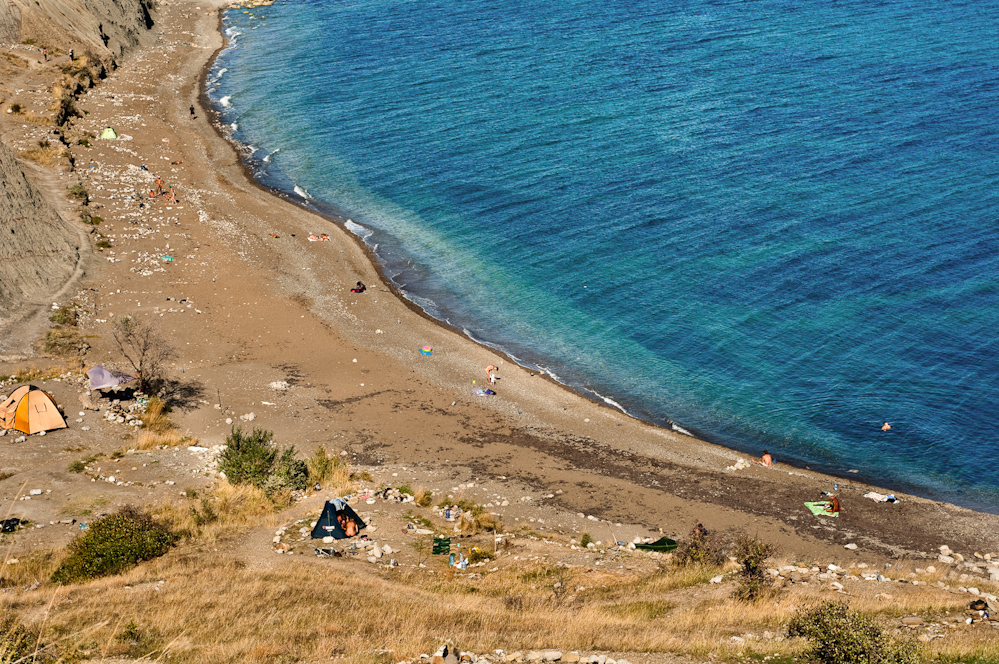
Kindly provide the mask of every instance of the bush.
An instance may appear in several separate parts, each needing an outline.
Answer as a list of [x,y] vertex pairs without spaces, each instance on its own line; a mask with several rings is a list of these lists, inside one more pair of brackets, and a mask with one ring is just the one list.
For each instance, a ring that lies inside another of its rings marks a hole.
[[8,614],[0,618],[0,663],[11,663],[25,660],[31,656],[38,642],[38,633],[28,629],[22,624],[16,616]]
[[52,581],[59,583],[79,582],[123,572],[142,562],[165,554],[178,538],[168,527],[155,521],[149,514],[127,505],[117,513],[95,520],[86,531],[77,537],[68,547],[69,555],[63,563],[52,575]]
[[704,529],[699,523],[692,531],[689,537],[680,543],[674,554],[675,563],[682,566],[698,564],[717,566],[726,562],[721,544]]
[[320,446],[315,451],[312,457],[307,461],[309,481],[324,483],[332,477],[335,470],[343,464],[338,457],[330,455],[324,447]]
[[592,536],[588,533],[583,533],[580,541],[580,545],[584,548],[588,547],[589,544],[594,542]]
[[766,573],[766,563],[773,554],[775,549],[773,545],[756,538],[746,536],[741,538],[737,543],[736,558],[740,566],[739,574],[740,581],[734,595],[737,599],[745,601],[754,601],[774,594],[775,588],[773,581]]
[[78,183],[68,188],[70,196],[85,206],[89,199],[89,194],[85,187],[82,184]]
[[419,488],[414,495],[414,503],[419,506],[424,507],[428,507],[432,504],[433,492],[430,490],[423,488]]
[[219,467],[231,484],[249,484],[259,487],[263,487],[273,468],[278,453],[272,443],[273,433],[259,428],[254,428],[251,434],[246,434],[238,427],[234,427],[227,439],[227,448],[220,457]]
[[306,490],[309,480],[309,470],[305,461],[297,459],[295,453],[295,446],[284,449],[277,461],[277,466],[274,472],[274,476],[279,482],[282,487],[294,490]]
[[914,643],[898,640],[885,633],[872,619],[854,611],[850,611],[846,605],[827,602],[820,606],[798,614],[788,625],[788,636],[793,637],[804,637],[814,642],[809,654],[811,659],[822,664],[914,664],[918,661]]
[[249,435],[236,426],[227,438],[227,449],[221,454],[219,466],[231,484],[249,484],[263,489],[271,498],[279,498],[280,494],[295,490],[305,490],[311,478],[309,464],[296,458],[294,445],[281,451],[273,444],[273,433],[256,427]]
[[57,325],[61,325],[76,326],[78,321],[78,314],[75,304],[64,305],[53,311],[50,315],[49,321]]

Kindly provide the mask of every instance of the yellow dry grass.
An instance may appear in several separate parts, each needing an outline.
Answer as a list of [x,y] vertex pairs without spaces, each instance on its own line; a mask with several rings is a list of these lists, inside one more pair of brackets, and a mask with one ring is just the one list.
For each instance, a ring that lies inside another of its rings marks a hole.
[[[124,575],[60,589],[47,620],[52,633],[68,634],[101,624],[76,645],[89,657],[111,654],[122,625],[133,620],[144,635],[144,651],[130,654],[155,659],[168,648],[170,660],[184,662],[316,661],[379,662],[388,648],[391,662],[429,652],[447,640],[475,652],[540,648],[589,651],[667,652],[692,656],[800,656],[805,642],[780,639],[787,621],[801,608],[835,596],[817,589],[795,588],[775,601],[749,604],[730,599],[724,587],[705,585],[705,575],[717,572],[717,568],[682,569],[625,576],[564,567],[512,566],[475,581],[441,569],[377,570],[356,561],[284,560],[280,566],[262,566],[245,563],[231,534],[237,523],[277,523],[263,496],[245,488],[221,486],[217,498],[229,502],[228,525],[212,536],[197,538],[162,559],[151,561]],[[974,652],[988,661],[999,654],[993,630],[970,628],[923,647],[924,656],[944,655],[956,659]],[[28,616],[49,602],[56,588],[46,584],[37,590],[0,597],[2,607]],[[904,593],[906,613],[933,614],[949,604],[945,599]],[[769,632],[776,638],[757,638],[736,645],[730,636]],[[863,602],[849,597],[852,608],[867,610]],[[45,574],[37,572],[18,578],[18,584]],[[35,567],[39,570],[55,568],[51,560]]]

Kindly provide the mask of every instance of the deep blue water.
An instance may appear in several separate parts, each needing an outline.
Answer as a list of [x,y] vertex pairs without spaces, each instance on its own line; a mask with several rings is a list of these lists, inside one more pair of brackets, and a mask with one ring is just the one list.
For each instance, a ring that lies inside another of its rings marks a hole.
[[625,3],[573,0],[528,3],[515,0],[292,0],[252,11],[231,10],[224,21],[234,45],[221,54],[209,77],[209,91],[240,141],[256,149],[251,161],[263,183],[290,191],[295,187],[345,212],[365,230],[395,283],[431,313],[584,391],[612,399],[637,416],[757,455],[766,447],[778,458],[873,481],[880,485],[999,512],[999,458],[995,428],[999,411],[999,2],[706,0]]

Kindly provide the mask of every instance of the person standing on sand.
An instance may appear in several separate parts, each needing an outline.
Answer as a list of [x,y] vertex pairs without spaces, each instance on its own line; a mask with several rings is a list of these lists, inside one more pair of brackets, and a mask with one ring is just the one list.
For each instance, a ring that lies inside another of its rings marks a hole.
[[156,189],[155,189],[157,196],[163,193],[164,182],[162,178],[158,176],[155,181]]
[[43,48],[42,50],[43,60],[47,62],[47,57],[48,53],[47,48]]
[[193,105],[191,105],[190,108],[190,119],[195,119],[195,109]]

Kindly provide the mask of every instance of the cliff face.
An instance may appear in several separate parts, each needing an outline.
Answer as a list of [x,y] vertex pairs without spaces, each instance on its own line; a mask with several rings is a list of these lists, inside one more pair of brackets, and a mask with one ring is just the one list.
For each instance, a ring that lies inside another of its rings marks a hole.
[[14,42],[32,39],[38,44],[67,50],[72,48],[79,52],[90,50],[99,55],[109,55],[117,59],[144,43],[153,24],[150,12],[152,0],[47,0],[37,3],[33,0],[0,0],[0,41]]
[[20,10],[15,6],[10,4],[5,0],[0,0],[0,43],[11,43],[19,41],[21,25]]
[[60,290],[74,272],[79,258],[79,233],[62,219],[24,175],[7,146],[0,142],[0,328],[27,305],[47,304],[50,297]]

